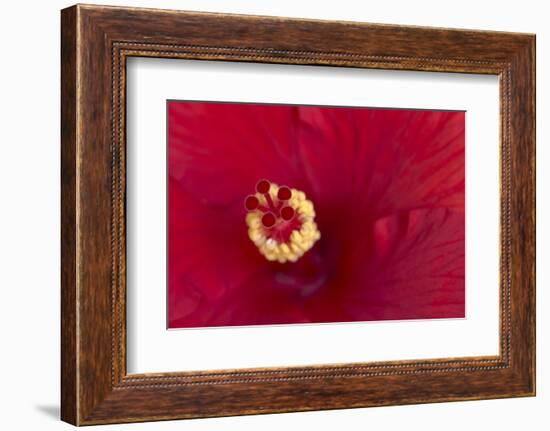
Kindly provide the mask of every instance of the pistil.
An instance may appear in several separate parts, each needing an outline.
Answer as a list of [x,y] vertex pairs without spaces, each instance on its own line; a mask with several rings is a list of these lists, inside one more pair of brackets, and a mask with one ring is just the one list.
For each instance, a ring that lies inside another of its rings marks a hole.
[[245,207],[248,212],[246,218],[249,236],[264,257],[269,260],[284,263],[288,261],[295,262],[311,249],[315,243],[320,237],[320,233],[314,220],[315,214],[313,203],[307,199],[303,192],[286,186],[279,186],[266,180],[260,180],[256,186],[256,193],[245,198]]

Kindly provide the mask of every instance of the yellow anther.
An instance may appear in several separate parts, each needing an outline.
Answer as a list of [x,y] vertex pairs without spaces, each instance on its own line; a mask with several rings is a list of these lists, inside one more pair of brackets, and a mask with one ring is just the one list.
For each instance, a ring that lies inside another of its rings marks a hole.
[[[248,228],[248,235],[252,242],[257,246],[259,251],[267,260],[281,263],[290,262],[295,262],[311,249],[316,242],[321,236],[314,219],[315,213],[313,204],[302,191],[295,189],[290,189],[291,193],[290,199],[284,200],[283,204],[290,207],[294,210],[294,217],[290,220],[285,220],[280,214],[276,214],[276,221],[274,225],[266,227],[262,222],[262,216],[266,213],[259,209],[250,209],[245,218]],[[270,182],[269,191],[264,195],[258,192],[255,195],[257,208],[265,208],[274,202],[279,202],[277,198],[280,186]]]

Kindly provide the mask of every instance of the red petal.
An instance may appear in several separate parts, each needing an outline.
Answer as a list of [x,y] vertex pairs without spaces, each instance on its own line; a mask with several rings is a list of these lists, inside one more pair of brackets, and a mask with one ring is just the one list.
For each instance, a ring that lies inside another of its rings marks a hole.
[[231,326],[300,323],[305,323],[309,321],[297,290],[282,286],[275,281],[274,274],[264,265],[265,270],[259,272],[235,288],[227,291],[224,296],[217,301],[212,301],[206,304],[196,313],[184,321],[182,326]]
[[300,152],[305,172],[314,191],[314,199],[325,205],[339,205],[343,202],[352,211],[365,211],[371,216],[379,217],[398,211],[419,208],[445,207],[463,211],[464,196],[464,112],[367,109],[317,108],[300,108]]
[[170,175],[177,179],[186,190],[197,197],[203,203],[215,205],[231,203],[238,200],[242,201],[246,195],[252,193],[257,182],[263,178],[282,184],[293,184],[297,173],[296,152],[295,125],[293,120],[295,108],[291,106],[277,106],[269,105],[187,102],[169,102],[168,107],[168,117],[169,167]]
[[256,248],[248,238],[244,218],[244,209],[241,202],[220,212],[217,208],[201,204],[191,195],[185,191],[175,179],[170,178],[169,189],[168,276],[169,301],[168,306],[169,326],[174,327],[173,322],[186,316],[199,309],[203,312],[209,312],[201,305],[220,297],[228,290],[234,289],[261,267],[265,260],[258,252]]
[[374,224],[371,231],[363,235],[357,234],[358,240],[350,250],[344,271],[348,271],[346,282],[350,286],[338,297],[347,313],[354,320],[415,319],[434,318],[456,318],[465,316],[465,258],[464,214],[443,209],[413,210],[378,219]]

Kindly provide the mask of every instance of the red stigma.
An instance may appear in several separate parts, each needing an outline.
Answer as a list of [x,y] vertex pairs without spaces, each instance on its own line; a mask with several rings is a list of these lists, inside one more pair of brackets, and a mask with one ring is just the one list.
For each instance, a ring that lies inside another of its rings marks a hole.
[[276,218],[274,214],[269,212],[263,215],[261,221],[262,219],[262,224],[267,228],[269,228],[275,225],[276,221]]
[[247,197],[245,201],[245,205],[246,209],[250,211],[253,210],[257,209],[259,206],[259,201],[257,197],[252,195],[251,195]]
[[290,220],[294,217],[295,213],[295,211],[292,207],[288,206],[286,206],[281,209],[281,216],[285,221],[289,221]]
[[277,196],[279,200],[281,200],[286,201],[290,199],[292,195],[291,189],[285,186],[283,186],[279,188]]
[[269,192],[270,188],[270,184],[269,181],[265,180],[262,180],[257,183],[256,188],[257,192],[261,194],[265,194]]

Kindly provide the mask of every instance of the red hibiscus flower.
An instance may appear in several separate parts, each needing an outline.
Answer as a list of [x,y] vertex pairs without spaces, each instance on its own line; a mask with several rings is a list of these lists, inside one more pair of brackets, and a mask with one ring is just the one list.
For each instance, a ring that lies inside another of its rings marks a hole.
[[[170,328],[465,317],[464,112],[189,102],[170,101],[168,105],[169,230],[168,235],[168,319]],[[307,222],[288,190],[310,202],[311,242],[287,248],[274,254],[265,246],[280,245]],[[287,186],[278,201],[276,187],[270,196],[261,193],[261,179],[272,187]],[[275,226],[285,226],[277,235],[271,233]]]

